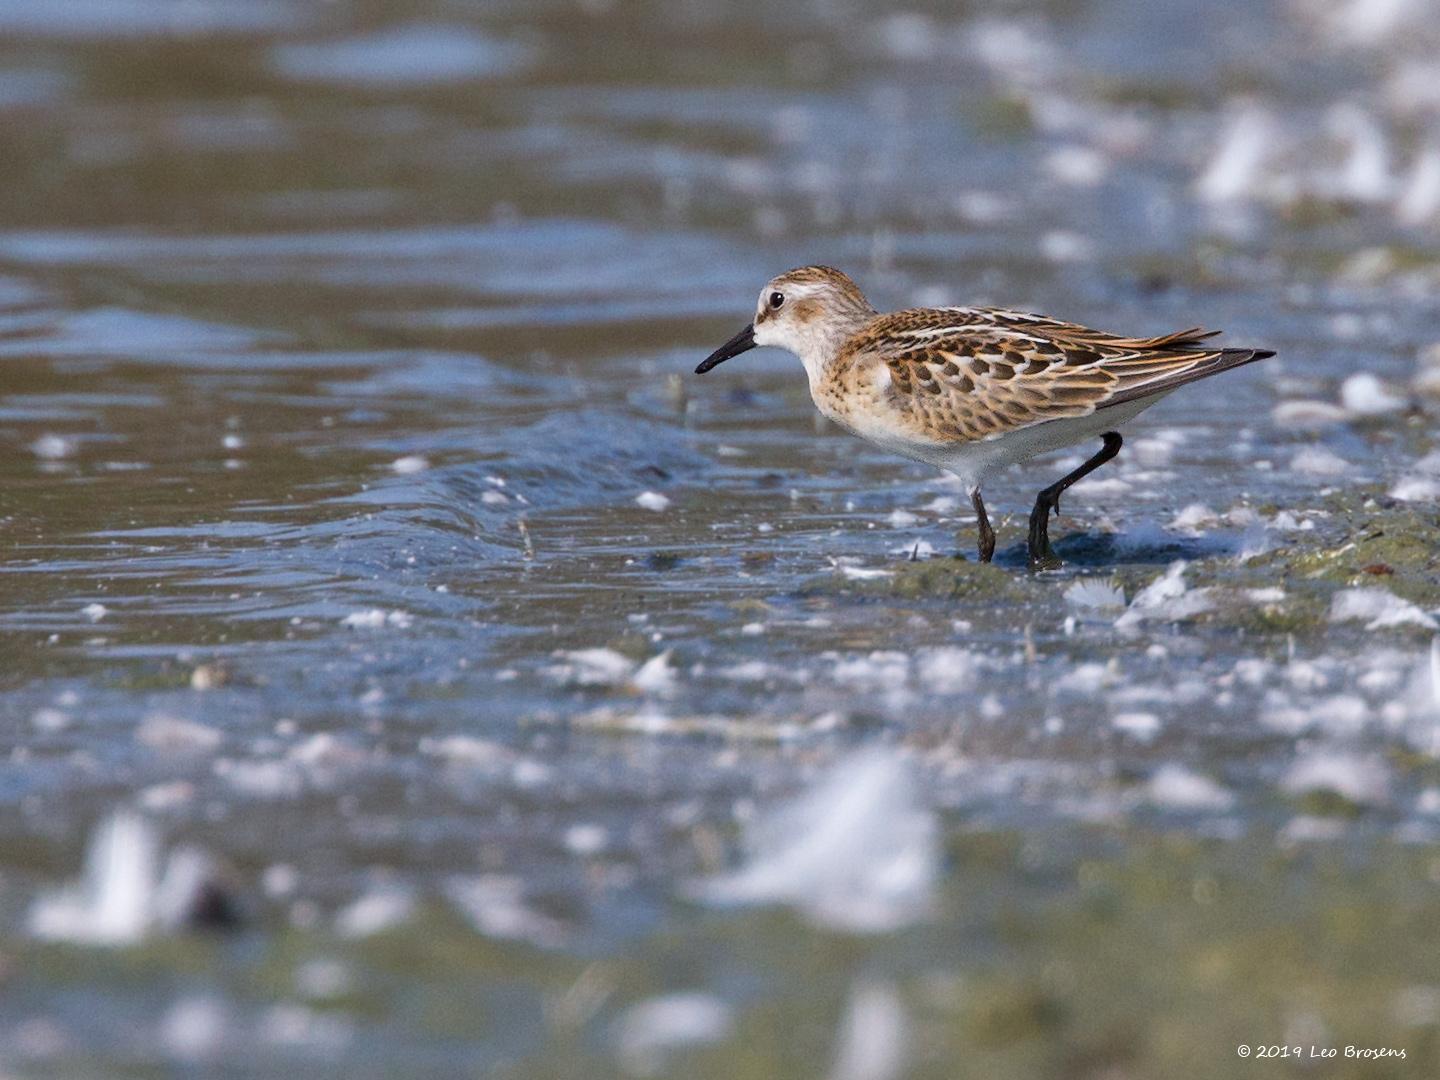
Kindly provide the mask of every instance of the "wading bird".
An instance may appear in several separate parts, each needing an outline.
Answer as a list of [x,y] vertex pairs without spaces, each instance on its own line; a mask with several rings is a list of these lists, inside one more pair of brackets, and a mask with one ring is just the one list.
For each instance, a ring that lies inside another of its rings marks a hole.
[[1272,350],[1210,347],[1205,341],[1216,334],[1196,328],[1151,338],[1122,337],[1039,315],[992,308],[948,307],[878,313],[847,274],[826,266],[805,266],[773,278],[761,292],[754,320],[695,368],[699,375],[756,346],[775,346],[794,353],[804,365],[813,402],[823,415],[855,434],[889,450],[952,473],[964,483],[978,519],[980,562],[990,562],[996,543],[980,490],[993,471],[1043,453],[1099,437],[1103,447],[1082,465],[1039,493],[1029,521],[1028,554],[1034,570],[1060,566],[1048,540],[1048,519],[1066,489],[1117,455],[1123,442],[1117,428],[1179,386],[1273,355]]

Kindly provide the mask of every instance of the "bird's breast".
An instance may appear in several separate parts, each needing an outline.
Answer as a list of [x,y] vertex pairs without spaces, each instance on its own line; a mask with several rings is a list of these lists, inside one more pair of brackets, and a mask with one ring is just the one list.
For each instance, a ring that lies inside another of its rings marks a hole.
[[810,386],[812,399],[821,414],[854,434],[893,452],[919,460],[932,461],[936,448],[946,441],[918,427],[899,401],[887,365],[876,363],[840,363],[829,365],[819,378],[813,379]]

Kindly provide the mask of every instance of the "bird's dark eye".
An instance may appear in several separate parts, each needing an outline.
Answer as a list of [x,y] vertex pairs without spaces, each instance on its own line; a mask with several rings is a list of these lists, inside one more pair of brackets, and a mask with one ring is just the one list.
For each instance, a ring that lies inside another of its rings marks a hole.
[[769,307],[773,310],[779,309],[783,305],[785,298],[781,292],[777,291],[771,293],[768,299]]

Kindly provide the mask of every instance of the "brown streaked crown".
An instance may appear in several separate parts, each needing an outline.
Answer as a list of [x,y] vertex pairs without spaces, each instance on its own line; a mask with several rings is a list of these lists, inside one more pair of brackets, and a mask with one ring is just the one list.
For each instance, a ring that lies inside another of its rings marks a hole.
[[786,285],[812,286],[817,285],[829,285],[840,295],[858,305],[869,306],[864,294],[850,277],[840,270],[827,266],[818,264],[799,267],[786,272],[774,278],[771,285],[781,288]]
[[762,294],[761,307],[756,320],[757,324],[766,321],[770,316],[765,307],[764,298],[771,290],[787,293],[794,289],[802,295],[790,295],[791,305],[784,315],[802,323],[821,319],[842,318],[848,323],[876,314],[861,290],[850,277],[838,269],[819,264],[798,267],[773,278]]

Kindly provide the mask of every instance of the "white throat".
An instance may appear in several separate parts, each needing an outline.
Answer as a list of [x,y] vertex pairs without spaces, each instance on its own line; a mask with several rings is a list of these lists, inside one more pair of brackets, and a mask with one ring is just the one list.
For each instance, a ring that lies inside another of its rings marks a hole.
[[812,390],[820,382],[827,366],[839,352],[845,341],[859,327],[846,321],[813,322],[800,326],[778,323],[774,320],[766,320],[755,327],[755,340],[757,345],[777,347],[790,352],[799,358],[805,369]]

